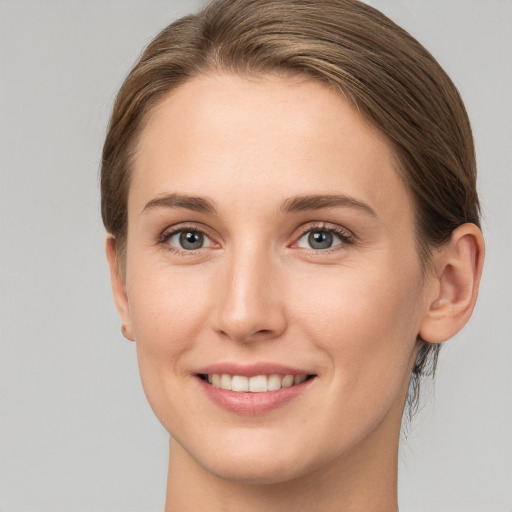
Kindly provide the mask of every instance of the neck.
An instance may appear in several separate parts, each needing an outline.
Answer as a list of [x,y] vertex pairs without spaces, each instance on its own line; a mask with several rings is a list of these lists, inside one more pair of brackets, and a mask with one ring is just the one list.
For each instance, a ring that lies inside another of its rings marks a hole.
[[321,510],[325,512],[397,512],[397,473],[400,418],[388,418],[360,445],[354,446],[349,452],[325,465],[293,480],[271,484],[253,484],[225,479],[208,471],[189,455],[177,441],[171,439],[166,503],[165,512],[184,512],[200,510],[211,512],[227,512],[242,510],[249,512],[280,512],[284,510]]

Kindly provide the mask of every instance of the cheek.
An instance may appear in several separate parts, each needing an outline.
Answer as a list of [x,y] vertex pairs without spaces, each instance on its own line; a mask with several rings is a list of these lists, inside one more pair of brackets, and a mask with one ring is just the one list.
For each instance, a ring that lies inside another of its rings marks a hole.
[[408,380],[411,361],[414,357],[421,310],[421,273],[412,266],[408,275],[401,275],[390,266],[386,271],[359,271],[355,269],[338,269],[337,274],[315,281],[315,286],[302,286],[302,293],[298,288],[294,295],[298,297],[296,321],[303,326],[314,343],[329,357],[332,377],[336,383],[336,388],[361,401],[365,393],[368,400],[375,400],[377,396],[371,393],[387,385],[391,396]]
[[419,309],[419,290],[414,286],[415,279],[412,275],[409,284],[381,273],[378,279],[373,277],[367,272],[352,272],[319,282],[302,295],[303,300],[297,316],[302,318],[302,328],[307,331],[307,336],[326,357],[325,401],[314,406],[310,412],[319,422],[317,430],[322,431],[332,441],[331,446],[333,453],[341,446],[361,440],[375,430],[388,415],[394,418],[398,429],[409,383],[410,373],[415,356]]
[[[164,425],[169,423],[162,415],[172,417],[175,403],[168,404],[166,397],[177,395],[174,391],[182,386],[181,378],[187,374],[183,363],[187,361],[187,354],[193,350],[201,336],[208,313],[208,303],[211,298],[211,293],[206,286],[208,279],[201,279],[199,275],[165,271],[152,269],[132,276],[128,284],[128,296],[130,311],[136,342],[138,363],[143,386],[149,402],[153,409]],[[165,411],[160,410],[165,403]]]
[[146,265],[140,265],[136,272],[132,273],[131,278],[128,282],[128,298],[130,309],[130,315],[133,325],[136,339],[148,349],[158,352],[185,350],[184,342],[192,343],[196,335],[201,329],[203,317],[207,314],[206,304],[211,300],[211,291],[207,286],[211,281],[205,273],[178,267],[173,268],[163,262],[150,262]]

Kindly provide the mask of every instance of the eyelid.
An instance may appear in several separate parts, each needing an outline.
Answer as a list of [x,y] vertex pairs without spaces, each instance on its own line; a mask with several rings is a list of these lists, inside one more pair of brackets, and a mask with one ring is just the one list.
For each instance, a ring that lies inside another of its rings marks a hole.
[[219,243],[215,241],[215,235],[212,234],[210,229],[203,225],[193,222],[181,222],[181,223],[169,226],[162,231],[158,239],[158,243],[165,246],[165,249],[173,252],[182,254],[193,255],[202,250],[212,248],[211,246],[207,247],[202,247],[195,250],[185,250],[179,247],[169,244],[167,241],[170,237],[180,232],[186,231],[188,230],[198,232],[202,234],[211,241],[213,246],[220,247]]
[[355,235],[349,230],[339,225],[330,223],[323,221],[311,222],[300,227],[298,234],[294,236],[294,241],[292,245],[293,248],[303,236],[308,233],[315,230],[329,232],[333,233],[341,239],[342,243],[330,248],[322,249],[309,249],[311,252],[323,254],[334,251],[351,244],[355,243]]
[[[158,243],[165,246],[165,249],[173,252],[182,254],[193,255],[202,250],[211,248],[220,247],[220,244],[216,240],[217,236],[208,227],[203,224],[194,222],[182,222],[180,223],[166,227],[161,233],[158,239]],[[342,226],[324,221],[312,221],[301,226],[298,230],[297,234],[293,237],[293,243],[289,246],[294,247],[303,236],[309,232],[316,230],[321,231],[332,232],[341,239],[342,243],[331,248],[321,249],[308,249],[312,253],[319,253],[324,254],[335,251],[355,243],[356,238],[350,230]],[[203,247],[196,250],[185,250],[176,246],[170,245],[167,241],[169,237],[175,234],[187,230],[200,232],[212,242],[212,246],[208,247]],[[301,248],[307,251],[307,248]]]

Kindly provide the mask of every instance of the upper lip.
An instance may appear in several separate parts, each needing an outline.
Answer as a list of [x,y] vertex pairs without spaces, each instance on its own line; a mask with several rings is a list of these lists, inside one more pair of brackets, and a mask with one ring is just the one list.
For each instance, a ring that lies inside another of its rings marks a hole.
[[282,364],[266,362],[260,362],[251,364],[243,365],[237,363],[225,362],[219,362],[202,367],[196,372],[203,375],[214,374],[221,374],[236,375],[250,377],[261,375],[281,374],[282,375],[312,375],[313,373],[309,371],[288,366]]

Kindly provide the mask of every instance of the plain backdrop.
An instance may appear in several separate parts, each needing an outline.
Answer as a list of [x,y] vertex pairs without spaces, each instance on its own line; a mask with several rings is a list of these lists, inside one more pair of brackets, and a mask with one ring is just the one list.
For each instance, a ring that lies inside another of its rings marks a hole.
[[[104,254],[104,233],[99,214],[98,171],[102,141],[115,92],[144,45],[166,24],[200,6],[200,1],[146,0],[0,0],[0,512],[155,512],[163,509],[167,460],[167,434],[153,416],[140,386],[133,344],[123,340],[111,294]],[[438,58],[461,91],[473,123],[479,166],[479,180],[488,253],[479,302],[468,327],[443,347],[438,374],[421,412],[416,418],[401,449],[399,492],[402,512],[512,512],[512,264],[512,168],[512,0],[372,0],[373,4],[411,32]]]

